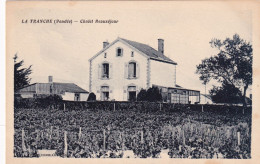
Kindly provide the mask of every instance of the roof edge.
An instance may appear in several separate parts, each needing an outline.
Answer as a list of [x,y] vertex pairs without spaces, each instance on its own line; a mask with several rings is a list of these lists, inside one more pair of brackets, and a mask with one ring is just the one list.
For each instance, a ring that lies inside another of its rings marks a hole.
[[187,90],[192,91],[201,92],[199,90],[189,89],[185,88],[181,87],[183,88],[174,87],[160,86],[162,85],[151,84],[154,86],[160,87],[164,87],[170,89],[174,89],[183,90]]
[[153,60],[166,63],[176,65],[178,64],[176,62],[172,62],[160,59],[156,58],[150,57],[151,60]]
[[170,61],[165,60],[152,57],[151,57],[139,50],[137,48],[130,44],[123,40],[125,39],[118,37],[117,38],[116,40],[115,40],[107,46],[101,50],[88,60],[90,62],[94,59],[99,55],[105,51],[118,41],[120,41],[128,46],[129,46],[139,53],[147,58],[157,61],[164,62],[170,64],[177,65],[177,63],[173,61],[172,62]]
[[99,55],[109,48],[118,41],[119,41],[120,38],[119,37],[107,46],[98,52],[92,57],[88,60],[90,62]]
[[101,50],[88,60],[90,62],[99,55],[105,51],[118,41],[120,41],[126,45],[129,46],[140,53],[142,55],[148,58],[151,58],[149,56],[139,50],[133,46],[129,44],[121,38],[119,37],[111,43],[106,47]]

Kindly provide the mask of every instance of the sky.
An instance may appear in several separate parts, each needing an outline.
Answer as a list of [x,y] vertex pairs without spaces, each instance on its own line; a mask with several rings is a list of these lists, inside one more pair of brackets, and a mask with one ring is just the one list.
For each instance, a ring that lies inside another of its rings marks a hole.
[[[55,4],[42,2],[28,5],[13,5],[11,10],[12,14],[7,20],[7,45],[8,53],[11,57],[17,53],[18,57],[25,61],[25,66],[32,65],[31,82],[48,82],[48,75],[52,75],[54,82],[72,82],[87,90],[89,85],[89,59],[102,49],[102,41],[112,42],[118,37],[143,43],[157,49],[157,39],[160,38],[164,39],[164,47],[165,55],[178,63],[177,68],[177,84],[188,89],[200,90],[202,94],[205,93],[205,87],[199,79],[199,75],[195,74],[196,70],[196,65],[200,64],[202,60],[211,56],[216,55],[217,51],[212,48],[209,43],[211,39],[217,38],[222,40],[235,34],[239,34],[241,38],[252,43],[252,22],[251,11],[241,6],[235,6],[222,2],[201,3],[181,2],[114,2],[70,2]],[[67,24],[40,24],[20,23],[27,19],[71,19],[78,22],[82,19],[112,19],[120,21],[116,24],[83,24],[79,23]],[[214,83],[212,82],[207,85],[207,91],[211,88]]]

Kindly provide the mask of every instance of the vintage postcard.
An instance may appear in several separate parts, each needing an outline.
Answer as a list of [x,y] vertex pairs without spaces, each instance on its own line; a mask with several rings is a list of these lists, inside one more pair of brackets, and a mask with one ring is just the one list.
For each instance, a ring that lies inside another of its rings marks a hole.
[[209,163],[257,163],[260,159],[259,100],[259,22],[260,10],[258,1],[212,1],[65,1],[7,1],[6,6],[6,55],[7,75],[6,143],[6,160],[8,164],[53,163]]

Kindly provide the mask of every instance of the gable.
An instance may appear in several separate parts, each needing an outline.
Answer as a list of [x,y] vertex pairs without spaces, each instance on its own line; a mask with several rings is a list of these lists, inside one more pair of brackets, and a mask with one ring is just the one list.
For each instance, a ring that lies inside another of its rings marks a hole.
[[148,45],[125,39],[121,38],[117,38],[116,40],[111,43],[106,47],[100,51],[95,55],[91,58],[88,60],[91,61],[104,52],[116,43],[119,42],[120,42],[126,45],[130,48],[138,52],[142,55],[153,60],[167,63],[177,65],[177,63],[173,61],[164,55]]
[[122,38],[117,38],[116,40],[111,43],[106,47],[100,51],[95,55],[91,58],[88,60],[91,61],[96,58],[96,57],[100,55],[106,51],[118,42],[121,42],[122,43],[131,49],[138,52],[140,54],[146,57],[147,59],[148,57],[148,56],[134,47],[130,45],[126,42],[121,39]]

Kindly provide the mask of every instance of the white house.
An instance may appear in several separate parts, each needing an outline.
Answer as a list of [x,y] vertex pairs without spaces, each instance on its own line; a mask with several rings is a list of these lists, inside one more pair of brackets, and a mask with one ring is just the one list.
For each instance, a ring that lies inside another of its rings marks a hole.
[[176,87],[176,65],[178,64],[164,55],[164,39],[158,39],[158,51],[148,45],[128,40],[122,38],[118,38],[110,44],[107,42],[103,42],[103,49],[100,51],[89,60],[90,64],[89,79],[89,91],[95,93],[98,100],[106,100],[129,101],[135,100],[138,93],[142,88],[147,89],[153,85],[167,87]]

